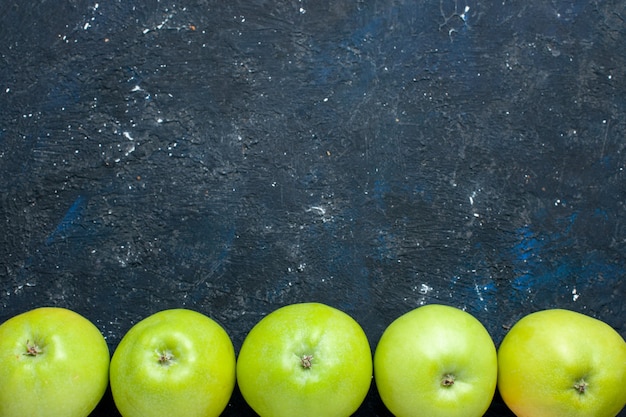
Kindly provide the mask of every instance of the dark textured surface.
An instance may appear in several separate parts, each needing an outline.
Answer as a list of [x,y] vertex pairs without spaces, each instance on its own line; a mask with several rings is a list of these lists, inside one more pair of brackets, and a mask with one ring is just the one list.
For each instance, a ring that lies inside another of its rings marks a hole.
[[[248,330],[267,313],[287,303],[317,300],[345,310],[362,324],[374,348],[385,327],[399,315],[422,304],[438,302],[464,308],[482,321],[499,345],[507,327],[531,311],[555,307],[572,309],[602,319],[626,336],[626,206],[626,119],[625,2],[579,0],[570,2],[380,1],[112,1],[108,2],[39,0],[28,3],[7,0],[0,3],[0,223],[0,321],[41,304],[69,307],[88,317],[102,330],[112,350],[132,324],[161,308],[184,307],[201,311],[223,324],[238,350]],[[357,415],[387,416],[374,388]],[[252,415],[237,392],[224,415]],[[511,416],[497,397],[488,416]],[[108,395],[94,415],[111,415],[114,409]]]

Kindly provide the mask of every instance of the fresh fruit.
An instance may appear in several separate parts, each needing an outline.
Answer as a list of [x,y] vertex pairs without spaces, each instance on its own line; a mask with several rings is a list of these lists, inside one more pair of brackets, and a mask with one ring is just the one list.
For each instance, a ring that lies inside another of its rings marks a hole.
[[123,417],[172,417],[176,416],[197,417],[219,416],[227,405],[235,385],[235,353],[230,337],[218,323],[201,313],[185,309],[172,309],[158,312],[140,321],[128,331],[113,354],[110,370],[110,383],[115,404]]
[[95,325],[86,318],[71,310],[55,307],[42,307],[17,315],[0,325],[0,417],[37,416],[87,417],[100,401],[108,385],[109,351],[104,337]]
[[614,329],[604,322],[576,312],[559,309],[549,309],[526,315],[513,326],[503,340],[498,350],[499,372],[498,387],[504,401],[517,417],[615,417],[626,404],[626,342]]
[[237,378],[242,395],[251,407],[262,417],[320,417],[347,417],[354,413],[363,401],[371,385],[372,373],[372,360],[370,347],[367,338],[360,325],[346,313],[327,305],[316,303],[301,303],[282,307],[263,318],[248,334],[242,346],[237,363]]
[[376,384],[382,400],[389,410],[397,417],[481,417],[489,407],[496,389],[497,369],[496,349],[490,334],[477,319],[468,313],[453,307],[434,304],[417,308],[403,315],[390,324],[384,332],[376,348],[374,359],[374,372]]

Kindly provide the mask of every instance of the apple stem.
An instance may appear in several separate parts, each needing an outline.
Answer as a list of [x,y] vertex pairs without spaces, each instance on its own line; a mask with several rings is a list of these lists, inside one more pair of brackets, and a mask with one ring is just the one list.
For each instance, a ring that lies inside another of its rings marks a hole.
[[166,350],[162,352],[157,351],[158,359],[159,364],[166,366],[170,365],[174,358],[174,355],[168,350]]
[[441,381],[441,385],[445,386],[443,387],[448,387],[453,385],[455,381],[455,378],[453,374],[445,374]]
[[582,378],[574,384],[574,388],[581,394],[583,394],[585,393],[588,386],[587,382],[583,379]]
[[23,355],[32,356],[36,356],[42,353],[43,352],[41,348],[35,343],[31,344],[29,340],[26,343],[26,351]]
[[312,365],[313,355],[303,355],[301,359],[301,364],[303,368],[307,369],[311,368]]

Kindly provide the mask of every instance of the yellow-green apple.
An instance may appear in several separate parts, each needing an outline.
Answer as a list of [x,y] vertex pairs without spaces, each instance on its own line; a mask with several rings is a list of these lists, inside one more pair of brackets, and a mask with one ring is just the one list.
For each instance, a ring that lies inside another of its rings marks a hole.
[[256,324],[245,338],[237,362],[237,380],[244,399],[261,417],[346,417],[352,415],[362,403],[370,387],[372,378],[372,357],[369,342],[361,326],[349,315],[335,308],[319,303],[301,303],[286,306],[273,311]]
[[158,312],[140,321],[126,333],[113,354],[110,369],[110,384],[114,401],[122,417],[169,417],[176,416],[197,417],[214,417],[220,415],[228,403],[235,385],[235,357],[234,348],[229,336],[222,326],[202,313],[186,309],[171,309]]
[[0,325],[0,417],[16,417],[20,416],[39,417],[49,416],[80,417],[87,417],[100,401],[107,387],[110,355],[107,344],[100,330],[90,321],[81,315],[68,309],[56,307],[41,307],[15,316]]
[[505,336],[498,350],[499,371],[498,388],[505,403],[519,417],[615,417],[626,404],[626,342],[613,328],[599,320],[577,312],[560,309],[550,309],[532,313],[519,320]]
[[451,306],[433,304],[417,308],[399,317],[386,328],[376,348],[374,359],[374,374],[377,387],[384,404],[397,417],[478,417],[483,415],[489,407],[495,392],[497,376],[497,358],[495,345],[490,335],[481,322],[469,313]]

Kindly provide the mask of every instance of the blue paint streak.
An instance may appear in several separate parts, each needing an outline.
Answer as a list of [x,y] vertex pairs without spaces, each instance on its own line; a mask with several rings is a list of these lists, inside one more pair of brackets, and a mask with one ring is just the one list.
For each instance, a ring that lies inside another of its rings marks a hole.
[[87,201],[85,197],[81,195],[79,195],[66,212],[64,216],[58,224],[55,229],[48,237],[45,242],[46,244],[50,244],[59,237],[63,238],[73,227],[75,223],[80,217],[84,210]]
[[615,158],[610,155],[606,155],[600,160],[600,164],[604,169],[609,170],[614,170],[616,167],[616,158]]
[[356,30],[352,35],[350,39],[352,44],[357,47],[363,47],[371,38],[376,36],[377,34],[381,33],[383,26],[383,19],[380,17],[376,17],[371,20],[364,26]]
[[529,228],[523,228],[517,232],[521,235],[521,241],[513,247],[514,254],[516,254],[516,259],[520,261],[528,261],[531,257],[535,256],[535,252],[539,250],[544,246],[544,242],[538,239],[534,234]]
[[455,294],[456,300],[464,300],[468,312],[475,314],[483,312],[494,311],[497,304],[497,286],[491,277],[480,273],[480,270],[485,265],[481,265],[480,269],[471,273],[466,272],[461,275],[456,275],[450,279],[450,291]]
[[515,289],[519,291],[528,291],[534,286],[537,278],[536,270],[541,267],[541,252],[544,247],[546,242],[535,234],[528,225],[517,230],[520,239],[519,243],[512,248],[512,253],[514,257],[514,263],[516,267],[516,277],[512,284]]
[[600,208],[596,208],[593,213],[592,216],[594,218],[598,218],[607,221],[609,220],[609,216],[606,210]]
[[[511,248],[515,277],[512,282],[512,288],[518,292],[513,298],[520,294],[554,294],[557,290],[562,292],[564,288],[576,287],[579,292],[584,289],[599,286],[610,285],[623,277],[626,269],[621,261],[607,258],[602,252],[594,251],[587,253],[572,253],[571,249],[576,247],[575,238],[574,223],[579,219],[579,213],[575,212],[568,216],[558,219],[556,223],[561,229],[550,233],[535,233],[530,226],[520,227],[517,231],[519,242]],[[606,219],[608,215],[605,210],[598,208],[593,212],[592,217]]]
[[388,183],[381,179],[374,181],[373,194],[377,207],[383,210],[386,208],[385,200],[385,195],[391,191],[391,188]]

